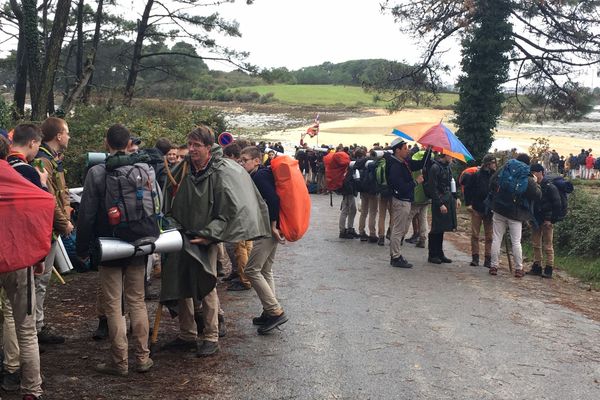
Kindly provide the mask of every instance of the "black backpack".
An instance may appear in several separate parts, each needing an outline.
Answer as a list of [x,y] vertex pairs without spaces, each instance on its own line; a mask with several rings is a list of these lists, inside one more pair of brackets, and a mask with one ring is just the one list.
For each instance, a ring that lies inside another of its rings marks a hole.
[[113,236],[128,242],[133,243],[143,240],[145,242],[153,242],[159,237],[160,233],[158,222],[159,205],[154,171],[147,163],[137,162],[136,157],[122,154],[107,157],[105,184],[106,182],[105,204],[109,214],[118,212],[119,216],[113,225]]
[[358,188],[360,181],[360,172],[356,173],[358,170],[353,167],[348,167],[346,174],[343,181],[342,186],[339,190],[338,193],[342,195],[351,195],[356,196],[358,193]]
[[550,175],[547,177],[553,185],[557,188],[559,193],[561,202],[561,206],[560,210],[557,215],[553,215],[553,219],[557,222],[564,220],[567,214],[568,210],[568,195],[574,191],[574,187],[572,183],[566,180],[561,176]]

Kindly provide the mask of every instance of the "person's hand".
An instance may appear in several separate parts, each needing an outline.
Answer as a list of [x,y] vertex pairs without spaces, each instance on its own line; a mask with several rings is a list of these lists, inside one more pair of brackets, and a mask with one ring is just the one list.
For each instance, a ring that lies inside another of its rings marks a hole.
[[460,199],[456,199],[456,206],[458,210],[460,208],[462,203],[461,203]]
[[440,206],[440,211],[442,214],[446,214],[448,211],[447,207],[445,205],[441,205],[443,206]]
[[284,244],[285,243],[285,239],[281,233],[276,227],[272,227],[272,232],[273,236],[280,244]]
[[40,179],[42,186],[46,187],[47,186],[48,172],[44,169],[40,170],[39,168],[35,168],[35,169],[38,173],[40,177]]
[[415,180],[416,180],[417,184],[420,184],[424,182],[424,180],[423,175],[419,175]]
[[41,261],[33,265],[33,272],[35,276],[38,276],[43,274],[45,270],[45,266],[44,261]]
[[209,239],[201,237],[196,237],[190,240],[191,245],[192,244],[201,245],[208,245],[212,242]]
[[71,235],[71,234],[74,229],[74,228],[73,224],[69,221],[66,229],[65,230],[65,234],[63,235],[67,236]]

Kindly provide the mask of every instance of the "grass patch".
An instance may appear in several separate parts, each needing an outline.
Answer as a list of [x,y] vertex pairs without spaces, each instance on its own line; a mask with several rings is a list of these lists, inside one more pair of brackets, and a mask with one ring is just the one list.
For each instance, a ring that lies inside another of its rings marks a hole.
[[[276,85],[268,85],[241,87],[236,89],[256,92],[263,96],[273,92],[275,101],[292,105],[344,106],[369,106],[384,107],[390,102],[384,101],[374,101],[374,94],[365,92],[361,87],[352,86],[330,85],[290,85],[278,84]],[[432,104],[432,107],[451,107],[458,99],[458,95],[451,93],[441,93],[439,101]],[[408,106],[417,106],[414,104],[408,104]]]

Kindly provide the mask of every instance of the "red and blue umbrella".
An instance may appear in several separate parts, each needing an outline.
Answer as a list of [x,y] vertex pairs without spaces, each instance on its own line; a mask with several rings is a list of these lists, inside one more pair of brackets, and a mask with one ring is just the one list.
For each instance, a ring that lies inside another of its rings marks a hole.
[[475,159],[462,143],[447,126],[440,122],[440,123],[431,127],[420,137],[416,141],[422,145],[431,147],[435,151],[449,155],[454,158],[466,163]]

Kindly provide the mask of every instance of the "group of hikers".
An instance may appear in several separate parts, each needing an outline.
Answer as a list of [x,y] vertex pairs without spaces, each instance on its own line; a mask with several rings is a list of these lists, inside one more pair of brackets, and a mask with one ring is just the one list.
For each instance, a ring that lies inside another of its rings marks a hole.
[[[39,345],[62,345],[66,338],[50,327],[44,319],[44,300],[58,247],[58,238],[70,236],[76,230],[76,256],[82,265],[92,263],[99,273],[96,301],[99,325],[92,338],[110,340],[110,351],[105,361],[93,367],[99,373],[126,377],[132,369],[142,374],[154,366],[149,347],[149,319],[145,301],[145,286],[149,268],[156,260],[143,255],[109,261],[94,261],[94,244],[102,237],[114,237],[138,246],[155,241],[167,229],[179,229],[184,244],[180,251],[162,255],[161,302],[180,320],[178,338],[162,346],[166,350],[194,351],[197,357],[208,357],[219,352],[219,337],[226,335],[225,320],[216,289],[219,259],[221,265],[230,261],[223,243],[232,248],[238,277],[232,283],[233,290],[254,288],[263,309],[251,322],[261,335],[268,334],[288,319],[276,295],[273,273],[273,264],[278,245],[285,241],[280,229],[280,202],[271,168],[264,165],[269,158],[253,143],[241,139],[223,148],[215,143],[215,133],[208,126],[200,125],[188,132],[186,146],[172,146],[167,138],[158,139],[155,147],[140,150],[141,140],[119,123],[107,128],[105,139],[107,155],[105,161],[87,168],[81,199],[78,205],[71,204],[64,174],[63,158],[71,136],[68,125],[63,119],[50,117],[41,124],[19,124],[6,136],[0,136],[0,175],[28,191],[32,197],[40,193],[51,194],[53,216],[47,229],[52,233],[50,254],[32,265],[1,265],[0,282],[3,288],[3,365],[2,388],[9,391],[21,390],[25,400],[41,399],[43,395]],[[131,369],[128,364],[128,335],[133,347],[135,365]],[[26,204],[27,198],[18,197],[9,212],[19,213],[18,204]],[[19,244],[3,238],[3,242],[17,253]],[[41,229],[25,222],[20,230]],[[126,314],[130,321],[130,336],[127,331]],[[8,192],[10,188],[0,185],[0,190]],[[0,198],[8,198],[7,193],[0,193]]]
[[[455,181],[452,167],[453,159],[450,155],[422,150],[398,137],[386,149],[376,144],[369,152],[365,147],[356,146],[351,148],[340,145],[325,158],[325,177],[328,189],[342,195],[339,223],[339,239],[355,239],[384,246],[387,237],[390,248],[390,266],[409,269],[413,266],[401,253],[405,242],[428,250],[428,262],[433,264],[452,263],[443,249],[444,233],[457,230],[457,210],[461,205],[462,198],[471,217],[471,266],[484,265],[491,275],[497,275],[502,241],[508,229],[515,266],[514,276],[520,278],[525,275],[521,242],[524,223],[531,226],[531,237],[534,259],[528,274],[551,278],[554,266],[553,225],[565,218],[568,204],[567,195],[573,191],[573,185],[559,174],[553,174],[525,153],[515,154],[503,165],[498,165],[498,158],[491,153],[484,156],[480,166],[468,168]],[[358,232],[354,227],[357,210],[356,198],[360,193],[360,212]],[[480,252],[480,236],[482,225],[484,242],[483,258]],[[431,209],[431,227],[428,226],[428,213]],[[412,224],[412,236],[406,236]],[[390,223],[386,228],[386,218],[388,214]]]

